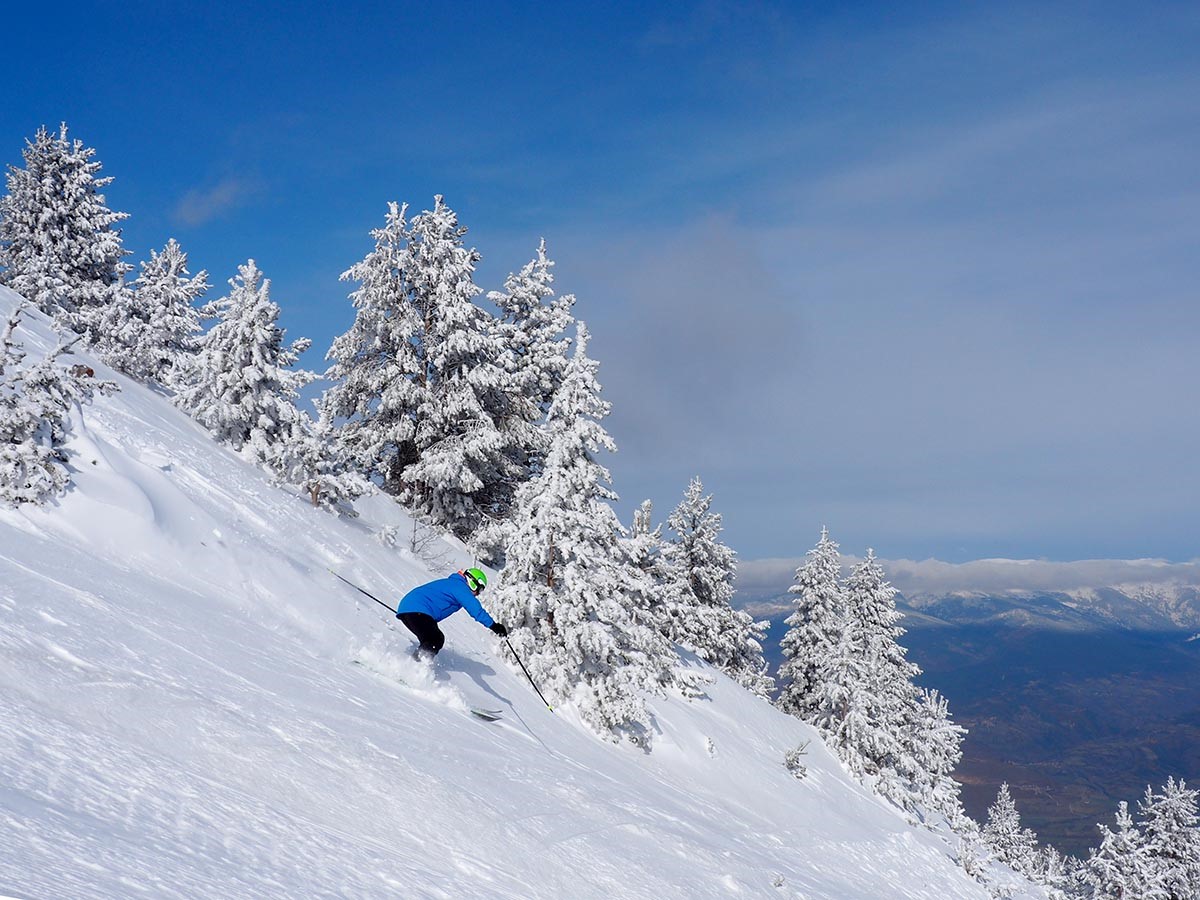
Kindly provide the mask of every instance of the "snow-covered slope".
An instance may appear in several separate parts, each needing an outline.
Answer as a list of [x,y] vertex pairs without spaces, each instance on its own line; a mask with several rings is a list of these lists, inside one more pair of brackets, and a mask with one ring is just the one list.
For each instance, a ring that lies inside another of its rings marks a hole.
[[[601,741],[574,723],[569,709],[551,713],[498,654],[497,639],[463,614],[447,622],[448,645],[431,680],[407,658],[411,640],[395,618],[327,573],[330,566],[390,602],[431,574],[419,558],[378,538],[391,527],[406,535],[410,520],[389,499],[371,498],[352,522],[313,509],[212,440],[160,396],[85,360],[123,388],[75,416],[74,488],[51,508],[0,512],[0,893],[18,897],[630,897],[983,898],[988,893],[953,864],[948,843],[930,831],[914,828],[846,776],[809,728],[718,676],[704,700],[653,700],[658,733],[651,754]],[[808,777],[796,781],[781,764],[785,753],[808,740]],[[17,334],[35,354],[52,339],[45,323],[27,321]],[[504,709],[502,722],[486,724],[463,711],[469,700]],[[446,544],[446,565],[466,563],[461,547]],[[15,296],[0,290],[0,314],[7,313]]]

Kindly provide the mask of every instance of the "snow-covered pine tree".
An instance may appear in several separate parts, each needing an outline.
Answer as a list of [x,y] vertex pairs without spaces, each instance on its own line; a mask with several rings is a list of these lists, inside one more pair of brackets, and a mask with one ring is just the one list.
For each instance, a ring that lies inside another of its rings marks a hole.
[[[631,567],[642,576],[632,584],[626,594],[626,606],[644,623],[660,633],[665,609],[680,605],[681,601],[676,594],[690,590],[683,579],[677,576],[664,551],[663,525],[653,526],[653,504],[648,498],[634,511],[632,525],[621,541],[624,554]],[[701,696],[703,685],[711,683],[711,677],[694,669],[680,667],[676,671],[674,686],[688,696]]]
[[1074,861],[1069,861],[1053,846],[1045,845],[1040,847],[1035,855],[1034,872],[1029,876],[1032,880],[1054,892],[1049,895],[1056,900],[1061,900],[1066,896],[1065,892],[1072,884],[1071,867],[1079,864]]
[[150,260],[140,262],[141,271],[133,286],[132,305],[112,304],[106,310],[104,315],[107,340],[120,351],[111,354],[114,366],[134,378],[157,381],[165,386],[174,387],[198,349],[198,336],[202,330],[196,304],[208,289],[207,272],[203,270],[189,277],[186,254],[172,237],[160,253],[151,250]]
[[270,280],[264,279],[254,260],[249,260],[230,281],[231,292],[207,305],[201,312],[206,317],[216,317],[218,321],[200,340],[200,349],[189,373],[189,382],[175,398],[176,403],[221,441],[226,442],[277,473],[287,466],[283,459],[292,449],[298,417],[305,415],[294,405],[300,389],[315,379],[314,373],[291,368],[311,342],[303,337],[288,347],[284,345],[285,331],[277,325],[281,309],[269,298]]
[[371,486],[353,468],[343,449],[334,438],[335,431],[326,418],[320,416],[316,422],[301,413],[292,424],[292,437],[283,443],[276,468],[280,481],[298,486],[304,490],[313,505],[327,508],[341,514],[356,515],[350,502],[371,490]]
[[1037,856],[1037,838],[1033,831],[1021,826],[1019,813],[1011,796],[1008,784],[1004,782],[999,789],[995,803],[988,809],[986,822],[982,830],[985,841],[1001,860],[1022,874],[1030,874],[1036,870]]
[[337,432],[337,440],[365,476],[378,481],[384,491],[395,496],[403,492],[405,470],[417,461],[416,426],[417,411],[426,403],[429,389],[424,352],[424,317],[413,301],[410,273],[407,206],[391,202],[384,227],[371,232],[376,246],[365,258],[342,274],[341,280],[358,282],[359,286],[349,295],[357,313],[351,329],[336,339],[326,357],[333,362],[324,377],[333,383],[321,399],[321,417],[330,421],[343,421]]
[[669,578],[667,561],[664,552],[663,525],[653,526],[653,503],[647,498],[634,511],[632,523],[625,541],[627,557],[647,578],[654,587],[654,597],[651,607],[655,621],[661,616],[660,608],[667,602],[665,595],[669,588],[680,584],[682,580]]
[[539,472],[546,448],[539,443],[544,432],[535,426],[545,415],[565,372],[570,341],[565,335],[572,322],[573,295],[554,296],[553,261],[548,257],[543,239],[533,259],[517,273],[509,273],[502,291],[492,291],[487,295],[499,310],[499,317],[492,323],[502,352],[501,361],[508,377],[505,390],[495,395],[493,417],[505,440],[505,453],[513,462],[511,481],[498,482],[493,487],[491,503],[502,512],[511,505],[511,497],[517,486]]
[[493,487],[514,481],[514,462],[506,454],[507,442],[493,418],[495,399],[509,391],[508,377],[501,364],[502,352],[489,314],[472,301],[481,292],[472,279],[480,254],[464,245],[465,230],[454,213],[437,194],[434,207],[413,218],[410,236],[408,278],[418,313],[422,316],[426,391],[416,414],[417,461],[404,471],[404,499],[429,518],[466,539],[487,519],[506,516],[509,510],[495,507]]
[[13,507],[25,502],[40,502],[44,497],[60,493],[67,483],[67,472],[57,463],[60,457],[47,439],[49,430],[43,426],[40,412],[26,395],[23,365],[26,356],[23,346],[14,336],[23,311],[19,306],[9,318],[0,334],[0,503]]
[[9,318],[0,334],[0,504],[14,507],[23,503],[39,504],[65,490],[71,478],[65,464],[68,458],[64,445],[69,435],[69,412],[91,398],[94,392],[108,393],[116,390],[116,384],[97,381],[77,371],[63,368],[57,360],[70,352],[71,344],[80,339],[60,344],[37,363],[25,365],[26,353],[15,335],[23,309],[19,306]]
[[1102,837],[1100,846],[1093,850],[1077,878],[1078,887],[1074,895],[1095,900],[1166,900],[1165,891],[1152,883],[1156,880],[1154,867],[1126,802],[1122,801],[1117,811],[1115,831],[1099,824]]
[[663,542],[661,525],[656,527],[652,525],[653,503],[647,498],[634,511],[632,524],[622,541],[625,556],[634,567],[643,574],[647,590],[647,600],[645,607],[653,619],[654,611],[661,601],[662,579],[661,575]]
[[494,601],[496,614],[512,628],[511,642],[537,682],[553,703],[571,702],[585,722],[600,734],[646,743],[651,720],[641,692],[659,692],[672,683],[678,659],[670,643],[629,607],[627,597],[643,576],[619,545],[623,530],[609,502],[614,499],[609,472],[595,459],[600,450],[615,451],[615,445],[601,423],[609,411],[596,379],[597,364],[587,356],[588,333],[580,321],[573,355],[545,422],[550,435],[544,468],[539,476],[518,489],[507,545],[506,564],[498,578]]
[[767,674],[761,643],[767,629],[767,622],[756,622],[746,612],[732,609],[733,584],[736,574],[736,554],[720,540],[721,515],[711,512],[712,495],[705,495],[700,477],[693,477],[679,505],[669,517],[667,524],[676,537],[663,544],[662,553],[669,580],[657,621],[663,634],[726,673],[745,688],[763,697],[768,697],[775,684]]
[[819,729],[827,743],[854,776],[860,779],[872,776],[884,795],[892,799],[894,775],[886,764],[896,762],[899,738],[879,727],[879,704],[870,689],[871,680],[866,658],[866,637],[859,621],[848,616],[843,619],[835,640],[818,671],[813,711],[808,721]]
[[920,700],[914,725],[906,734],[907,753],[912,760],[916,781],[914,788],[915,798],[924,806],[945,816],[952,825],[958,826],[965,815],[961,807],[960,786],[952,776],[962,756],[961,746],[967,730],[954,723],[950,714],[948,700],[936,690],[920,690]]
[[439,194],[433,207],[406,223],[406,208],[391,203],[385,228],[372,232],[376,249],[342,276],[361,284],[351,295],[357,311],[354,326],[335,341],[327,357],[335,362],[325,376],[335,382],[322,400],[323,415],[332,420],[345,420],[338,439],[351,452],[365,475],[379,479],[384,490],[411,504],[422,515],[466,538],[487,518],[496,514],[492,487],[512,478],[512,462],[505,455],[505,440],[492,417],[509,386],[491,316],[472,301],[481,292],[472,279],[479,253],[463,245],[465,230]]
[[65,122],[56,135],[41,127],[23,151],[25,168],[10,167],[6,177],[8,192],[0,201],[0,281],[74,332],[84,334],[86,342],[105,352],[118,349],[108,346],[103,319],[106,308],[114,303],[124,306],[130,299],[123,277],[132,267],[125,261],[120,229],[114,227],[128,215],[108,209],[102,190],[114,179],[98,176],[102,164],[94,159],[96,151],[76,139],[68,139]]
[[841,560],[837,543],[830,539],[827,530],[823,528],[819,542],[807,555],[806,561],[797,571],[795,582],[788,591],[796,596],[795,611],[785,620],[788,630],[781,641],[781,649],[785,658],[779,673],[781,688],[776,704],[783,710],[811,723],[815,721],[819,702],[819,692],[839,641],[842,621],[845,615],[845,600],[841,582]]
[[1200,896],[1200,827],[1197,816],[1197,791],[1187,788],[1185,782],[1170,777],[1160,794],[1154,794],[1148,786],[1144,798],[1139,805],[1139,822],[1143,846],[1152,863],[1152,885],[1160,889],[1168,900],[1194,900]]
[[576,298],[572,295],[555,296],[552,269],[555,264],[548,256],[544,238],[537,248],[536,256],[517,273],[509,273],[502,291],[491,291],[488,296],[500,312],[497,331],[508,354],[506,361],[513,374],[513,387],[536,411],[534,422],[548,411],[549,405],[563,378],[568,362],[569,339],[565,335],[573,322],[572,309]]
[[887,581],[871,549],[864,560],[854,567],[844,584],[845,612],[839,637],[825,681],[819,688],[815,724],[826,734],[850,769],[858,775],[875,775],[879,791],[905,809],[922,799],[913,790],[925,776],[912,753],[921,723],[920,696],[912,680],[921,670],[908,660],[897,639],[904,633],[895,604],[896,591]]

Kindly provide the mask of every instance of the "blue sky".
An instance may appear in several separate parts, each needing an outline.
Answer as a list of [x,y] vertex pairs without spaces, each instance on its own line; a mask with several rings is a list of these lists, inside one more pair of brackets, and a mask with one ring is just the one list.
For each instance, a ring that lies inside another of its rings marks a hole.
[[173,236],[221,287],[248,256],[270,277],[290,335],[312,337],[311,369],[353,317],[339,274],[364,255],[391,199],[425,208],[442,192],[484,256],[478,282],[494,289],[547,238],[562,291],[576,293],[614,413],[606,423],[622,450],[609,460],[624,513],[648,496],[664,517],[695,473],[714,494],[730,542],[744,559],[803,555],[826,523],[847,552],[960,561],[981,557],[1199,557],[1200,228],[1200,9],[1193,4],[895,4],[867,3],[527,4],[155,4],[135,2],[11,10],[0,68],[0,161],[12,164],[37,126],[65,120],[115,177],[109,204],[132,215],[123,233],[137,260]]

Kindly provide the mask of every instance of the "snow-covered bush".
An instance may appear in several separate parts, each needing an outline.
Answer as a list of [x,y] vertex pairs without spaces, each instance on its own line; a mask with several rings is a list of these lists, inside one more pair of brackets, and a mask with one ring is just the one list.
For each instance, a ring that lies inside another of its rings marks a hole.
[[786,752],[784,756],[784,766],[792,775],[798,779],[803,779],[807,774],[807,768],[802,761],[806,754],[808,743],[807,741],[801,745]]
[[309,498],[313,506],[323,507],[351,518],[357,515],[352,504],[353,500],[375,489],[352,468],[344,450],[333,438],[333,429],[324,417],[316,421],[299,411],[291,422],[288,436],[276,443],[265,460],[280,482],[299,486]]
[[111,392],[117,387],[110,382],[95,382],[85,367],[64,367],[58,360],[69,353],[73,342],[62,343],[36,363],[26,366],[26,354],[15,336],[22,310],[18,307],[0,333],[0,503],[12,507],[25,503],[39,504],[65,490],[70,480],[65,443],[68,437],[70,411],[91,398],[94,392]]

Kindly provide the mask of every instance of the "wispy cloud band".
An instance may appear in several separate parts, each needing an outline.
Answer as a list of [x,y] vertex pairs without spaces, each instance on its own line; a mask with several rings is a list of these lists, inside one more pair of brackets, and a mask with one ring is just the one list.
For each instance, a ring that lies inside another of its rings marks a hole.
[[[1063,562],[1040,560],[983,559],[962,563],[951,563],[933,559],[919,561],[900,559],[880,561],[889,581],[906,596],[912,598],[958,592],[1001,594],[1016,592],[1056,592],[1132,585],[1167,584],[1200,585],[1200,560],[1173,562],[1159,559],[1115,560],[1106,559]],[[740,599],[748,602],[782,596],[793,581],[797,567],[804,563],[804,558],[777,558],[744,561],[739,565],[738,587]],[[856,563],[856,558],[843,556],[847,566]]]
[[191,189],[180,199],[174,211],[176,219],[186,226],[199,226],[219,218],[235,208],[247,202],[259,189],[255,183],[247,179],[239,177],[227,177],[210,186]]

